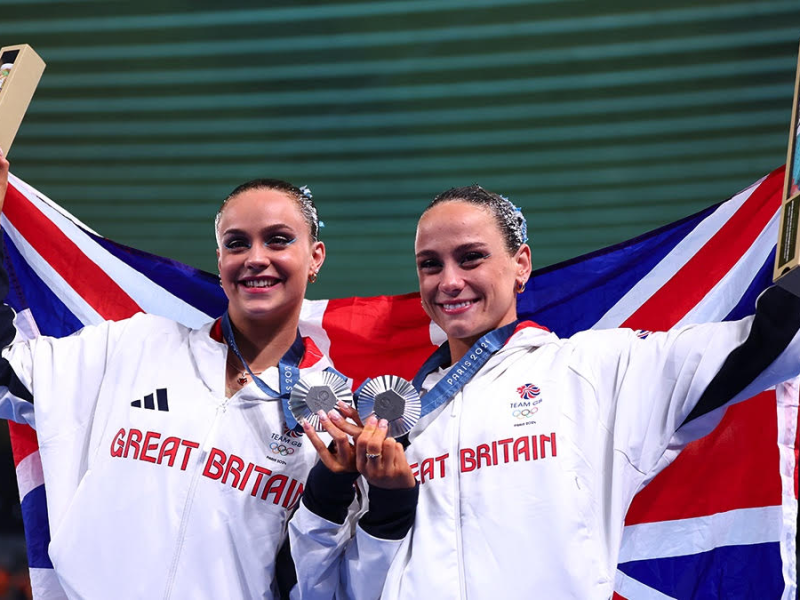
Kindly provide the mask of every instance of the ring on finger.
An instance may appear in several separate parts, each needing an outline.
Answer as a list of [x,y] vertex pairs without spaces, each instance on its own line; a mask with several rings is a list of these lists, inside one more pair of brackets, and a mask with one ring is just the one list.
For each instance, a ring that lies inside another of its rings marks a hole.
[[366,456],[366,458],[369,459],[376,459],[381,457],[381,453],[376,454],[368,453],[367,451]]

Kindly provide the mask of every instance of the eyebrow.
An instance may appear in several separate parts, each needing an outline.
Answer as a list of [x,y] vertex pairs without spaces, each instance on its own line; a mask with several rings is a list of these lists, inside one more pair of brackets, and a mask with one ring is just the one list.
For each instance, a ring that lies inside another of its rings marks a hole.
[[[488,245],[484,242],[469,242],[458,246],[453,250],[456,252],[462,252],[470,250],[479,250],[477,249],[485,250]],[[440,254],[433,250],[423,250],[419,252],[414,255],[418,258],[428,256],[434,256]]]
[[[258,231],[259,234],[282,230],[290,232],[295,236],[295,231],[293,227],[287,224],[281,223],[277,223],[265,227]],[[234,235],[250,235],[247,231],[237,228],[230,228],[221,232],[221,236]]]

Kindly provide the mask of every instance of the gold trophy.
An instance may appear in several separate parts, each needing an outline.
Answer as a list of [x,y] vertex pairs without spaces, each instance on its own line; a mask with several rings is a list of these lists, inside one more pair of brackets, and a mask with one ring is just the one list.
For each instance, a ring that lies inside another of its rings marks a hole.
[[45,67],[45,63],[28,44],[19,45],[0,48],[0,147],[7,156]]
[[778,241],[773,279],[776,284],[800,297],[800,231],[798,231],[798,219],[800,211],[800,111],[798,106],[800,86],[800,55],[799,55],[795,86],[790,135],[787,155],[786,170]]

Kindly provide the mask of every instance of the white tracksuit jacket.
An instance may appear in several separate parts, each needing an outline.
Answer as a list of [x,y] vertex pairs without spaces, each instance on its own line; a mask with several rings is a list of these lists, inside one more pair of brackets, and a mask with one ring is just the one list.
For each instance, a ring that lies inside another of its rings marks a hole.
[[[302,582],[317,597],[450,600],[606,599],[611,598],[625,514],[634,495],[692,439],[711,430],[721,416],[720,404],[741,399],[800,374],[800,303],[782,290],[768,290],[760,300],[777,319],[761,314],[756,328],[751,317],[739,322],[701,325],[646,335],[629,330],[587,331],[564,340],[534,325],[518,329],[506,344],[451,401],[419,422],[406,453],[421,487],[412,531],[402,540],[378,540],[357,527],[356,534],[311,512],[302,502],[289,527],[297,570],[311,571],[304,563],[320,565],[320,573],[338,572],[338,580]],[[429,390],[442,376],[441,370],[428,376],[423,389]],[[706,415],[681,426],[696,406]]]
[[[141,314],[124,321],[90,327],[61,340],[43,337],[7,347],[0,362],[0,417],[32,425],[37,429],[52,538],[49,553],[61,585],[71,598],[102,599],[208,598],[213,599],[275,598],[275,557],[285,539],[288,516],[300,497],[307,474],[318,455],[305,438],[286,434],[280,402],[268,399],[252,382],[228,400],[225,396],[226,347],[217,328],[190,329],[164,318]],[[325,368],[330,365],[308,338],[300,374]],[[276,367],[262,376],[273,389],[278,389]]]

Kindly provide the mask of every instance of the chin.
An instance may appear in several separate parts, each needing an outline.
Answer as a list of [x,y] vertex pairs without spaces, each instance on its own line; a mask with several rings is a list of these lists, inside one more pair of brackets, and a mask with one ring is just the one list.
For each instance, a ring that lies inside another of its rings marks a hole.
[[471,326],[467,324],[453,323],[440,325],[445,332],[448,338],[464,339],[473,337],[482,333],[481,327],[475,326]]

